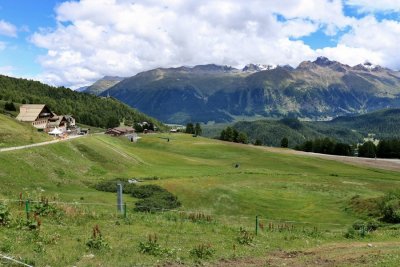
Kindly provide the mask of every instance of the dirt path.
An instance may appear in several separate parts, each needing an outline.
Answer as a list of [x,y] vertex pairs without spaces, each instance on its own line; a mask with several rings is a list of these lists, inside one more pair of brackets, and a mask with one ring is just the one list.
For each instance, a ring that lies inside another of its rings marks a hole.
[[17,150],[25,149],[35,147],[47,145],[69,140],[74,139],[85,136],[83,135],[77,135],[75,136],[71,136],[65,139],[57,139],[55,140],[38,143],[28,145],[13,147],[4,148],[0,149],[0,152],[12,151]]
[[287,154],[308,156],[311,157],[316,157],[331,160],[333,160],[349,164],[361,166],[365,166],[370,167],[396,171],[400,171],[400,159],[376,159],[355,157],[341,156],[321,154],[317,153],[298,151],[290,149],[277,148],[273,147],[269,147],[255,146],[256,147],[270,152]]
[[400,242],[345,242],[341,243],[331,243],[308,249],[291,251],[279,250],[267,253],[266,256],[259,258],[243,258],[224,260],[218,262],[214,266],[222,267],[251,266],[255,267],[262,266],[271,266],[278,267],[282,266],[305,267],[325,267],[348,266],[380,266],[379,264],[382,259],[386,259],[399,254],[400,250],[399,248]]

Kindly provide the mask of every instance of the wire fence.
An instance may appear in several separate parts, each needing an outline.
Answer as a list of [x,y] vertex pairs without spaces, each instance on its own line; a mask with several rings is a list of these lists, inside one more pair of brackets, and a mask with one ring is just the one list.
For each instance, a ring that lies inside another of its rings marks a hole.
[[[160,208],[152,207],[149,212],[158,211],[162,213],[167,212],[181,213],[196,214],[202,214],[215,217],[216,218],[233,220],[234,219],[254,220],[256,216],[230,215],[218,214],[214,214],[208,211],[200,210],[173,209]],[[263,222],[283,223],[292,224],[315,225],[337,226],[338,227],[348,226],[349,224],[340,223],[324,222],[317,222],[305,221],[293,220],[281,218],[270,218],[266,216],[260,215],[258,221]],[[76,202],[50,201],[46,201],[47,204],[62,205],[66,205],[79,206],[77,205],[86,206],[98,206],[113,207],[117,207],[117,204],[113,204],[98,202]],[[25,203],[25,201],[20,199],[0,199],[0,202],[7,203],[7,202],[16,203]],[[43,203],[43,201],[37,200],[38,201],[29,200],[30,203]],[[148,208],[144,206],[135,205],[135,208]],[[125,202],[125,209],[127,206]],[[280,208],[276,210],[281,210]]]

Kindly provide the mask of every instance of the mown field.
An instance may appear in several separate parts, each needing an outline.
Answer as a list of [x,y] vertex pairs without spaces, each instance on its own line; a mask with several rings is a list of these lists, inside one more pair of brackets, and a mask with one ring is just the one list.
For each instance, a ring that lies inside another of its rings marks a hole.
[[[138,143],[132,143],[124,138],[116,138],[103,135],[93,135],[65,142],[23,150],[0,153],[0,199],[10,210],[13,223],[8,227],[0,227],[0,254],[9,255],[35,266],[145,266],[163,265],[170,266],[199,264],[225,266],[280,266],[286,262],[290,265],[303,266],[360,266],[398,266],[400,249],[398,241],[400,230],[386,227],[367,234],[364,238],[358,237],[351,239],[343,237],[350,225],[361,217],[349,208],[350,199],[357,195],[361,198],[379,197],[400,185],[400,174],[395,172],[347,165],[338,162],[303,156],[268,152],[251,146],[233,144],[189,135],[154,134],[142,136]],[[116,178],[134,178],[142,180],[141,184],[158,184],[177,195],[183,206],[177,211],[165,211],[152,214],[132,211],[136,200],[128,195],[124,195],[128,210],[126,219],[116,212],[116,194],[97,191],[92,188],[97,182]],[[26,215],[18,200],[21,192],[23,201],[28,198],[34,201],[46,196],[57,210],[56,214],[40,217],[41,225],[39,230],[30,230],[24,223]],[[89,248],[86,244],[92,235],[92,230],[95,225],[99,227],[107,246],[100,250]],[[140,252],[140,243],[146,247],[149,235],[157,235],[157,253]],[[260,229],[258,235],[253,237],[256,215],[260,215]],[[190,213],[208,216],[208,219],[194,220]]]

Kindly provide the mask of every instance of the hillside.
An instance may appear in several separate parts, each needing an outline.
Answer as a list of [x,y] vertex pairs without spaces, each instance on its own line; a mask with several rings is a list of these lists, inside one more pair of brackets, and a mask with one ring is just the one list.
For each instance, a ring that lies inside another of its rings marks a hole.
[[302,62],[296,69],[289,66],[266,67],[262,68],[250,64],[241,70],[226,66],[211,65],[201,65],[193,67],[161,68],[140,73],[124,80],[102,93],[103,96],[110,95],[139,110],[168,123],[183,123],[191,121],[208,122],[231,122],[237,116],[283,117],[287,116],[311,119],[329,118],[351,114],[360,114],[384,108],[400,106],[400,72],[367,63],[352,67],[326,58],[319,58],[312,62],[308,61]]
[[[380,140],[385,139],[400,138],[400,109],[386,109],[361,115],[343,116],[330,121],[300,121],[296,119],[287,118],[279,120],[269,120],[243,121],[233,124],[232,127],[239,131],[247,134],[252,143],[257,139],[261,140],[264,145],[273,146],[280,146],[281,138],[288,137],[290,147],[294,147],[309,140],[328,137],[337,141],[352,144],[362,142],[364,138],[373,133],[375,137]],[[204,135],[210,137],[218,137],[222,129],[227,127],[227,123],[214,125],[204,126]]]
[[33,143],[41,142],[51,140],[51,138],[47,134],[38,132],[37,129],[30,125],[25,123],[21,123],[10,117],[2,114],[0,114],[0,148],[25,145]]
[[0,75],[0,100],[6,101],[10,101],[18,103],[28,103],[32,104],[43,103],[47,105],[57,114],[70,114],[74,116],[78,122],[83,124],[105,128],[109,120],[116,117],[121,121],[125,119],[139,122],[143,121],[152,122],[162,128],[161,123],[150,117],[128,106],[113,98],[103,98],[88,94],[76,92],[66,88],[57,88],[35,81],[23,79],[19,79]]
[[[329,250],[343,256],[338,264],[346,265],[365,262],[377,264],[383,260],[390,266],[395,266],[399,246],[392,247],[397,238],[394,231],[383,228],[369,234],[365,240],[343,238],[344,230],[361,216],[347,208],[354,197],[366,198],[377,197],[400,185],[398,173],[389,171],[346,165],[337,162],[303,156],[269,152],[259,148],[234,144],[182,134],[144,135],[136,145],[123,138],[115,138],[103,135],[93,135],[70,141],[21,151],[0,152],[0,199],[18,200],[20,192],[24,198],[38,200],[42,197],[50,198],[50,206],[61,212],[55,215],[41,216],[41,231],[26,230],[24,207],[15,202],[4,200],[17,224],[8,228],[4,227],[0,230],[1,251],[34,266],[91,266],[152,265],[175,264],[192,266],[198,263],[227,266],[245,266],[249,261],[263,263],[270,260],[280,265],[286,260],[279,253],[304,252],[338,244],[353,252],[350,260],[343,252],[334,248]],[[134,198],[125,194],[124,199],[128,208],[128,217],[124,219],[115,212],[115,194],[97,191],[93,187],[98,181],[116,178],[133,178],[142,180],[141,184],[158,184],[177,195],[182,204],[180,212],[172,211],[154,214],[133,212]],[[86,245],[96,224],[101,229],[102,240],[110,246],[104,249],[90,249]],[[250,233],[254,233],[255,215],[259,215],[263,227],[255,237],[251,237],[251,245],[241,244],[237,240],[245,240],[238,228],[242,227]],[[141,241],[148,244],[149,235],[156,235],[162,254],[152,254],[139,251]],[[308,266],[317,266],[316,262],[331,258],[329,253],[320,251],[313,254],[304,254]],[[197,247],[202,254],[201,246],[211,246],[212,252],[209,257],[199,258],[192,252]],[[187,219],[190,213],[210,217],[211,221]],[[376,248],[367,246],[367,242],[379,245],[379,254],[375,253]],[[365,249],[357,250],[360,241]],[[271,224],[277,228],[268,230]],[[365,258],[371,252],[374,256]]]
[[124,79],[123,77],[111,76],[106,76],[101,79],[98,80],[93,84],[89,86],[83,90],[81,91],[83,92],[91,94],[98,95],[105,91],[106,90],[117,84]]

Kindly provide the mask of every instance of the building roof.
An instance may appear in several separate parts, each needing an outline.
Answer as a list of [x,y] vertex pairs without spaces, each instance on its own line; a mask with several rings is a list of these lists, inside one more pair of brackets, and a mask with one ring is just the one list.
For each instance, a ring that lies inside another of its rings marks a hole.
[[20,112],[16,119],[20,121],[31,122],[35,121],[46,106],[47,105],[41,104],[25,104],[27,105],[22,105],[20,108]]
[[66,121],[65,117],[61,115],[62,116],[55,116],[49,119],[48,124],[51,127],[56,127],[60,126],[60,125],[62,121]]

